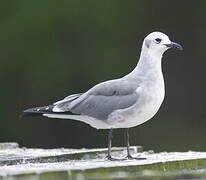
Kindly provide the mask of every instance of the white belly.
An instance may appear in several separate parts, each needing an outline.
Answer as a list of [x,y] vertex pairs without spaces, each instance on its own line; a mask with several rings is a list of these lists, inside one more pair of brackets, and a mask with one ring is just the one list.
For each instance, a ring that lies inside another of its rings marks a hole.
[[137,126],[151,119],[158,111],[164,99],[165,92],[164,87],[164,82],[162,82],[157,84],[157,85],[150,89],[146,89],[142,88],[141,92],[138,92],[141,94],[136,104],[131,107],[124,110],[118,110],[115,117],[115,115],[109,119],[108,120],[109,123],[111,128],[128,128],[132,127]]

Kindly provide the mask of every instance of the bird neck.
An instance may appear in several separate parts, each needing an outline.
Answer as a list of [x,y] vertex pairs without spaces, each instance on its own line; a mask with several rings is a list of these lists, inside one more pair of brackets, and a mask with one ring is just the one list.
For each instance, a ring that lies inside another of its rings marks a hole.
[[151,80],[155,80],[158,79],[163,78],[162,73],[161,61],[163,53],[155,51],[152,51],[145,47],[143,47],[141,53],[138,64],[137,65],[133,71],[129,74],[130,77],[134,77],[137,79],[142,78]]

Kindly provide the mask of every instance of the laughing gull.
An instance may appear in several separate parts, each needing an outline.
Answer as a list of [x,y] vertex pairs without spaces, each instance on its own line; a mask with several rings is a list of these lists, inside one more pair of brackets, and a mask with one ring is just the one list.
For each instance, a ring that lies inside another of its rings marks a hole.
[[114,160],[111,155],[112,129],[122,128],[126,129],[127,153],[127,159],[134,159],[131,155],[129,149],[129,134],[128,129],[139,125],[151,119],[158,111],[163,101],[165,94],[165,88],[161,65],[161,60],[164,52],[170,48],[176,48],[182,50],[182,46],[171,41],[168,36],[160,32],[152,32],[144,39],[138,64],[133,71],[121,78],[103,82],[96,85],[84,93],[76,94],[71,95],[51,105],[41,107],[31,108],[24,111],[24,115],[40,115],[51,118],[70,119],[83,122],[97,129],[109,129],[108,138],[108,153],[107,158],[110,160]]

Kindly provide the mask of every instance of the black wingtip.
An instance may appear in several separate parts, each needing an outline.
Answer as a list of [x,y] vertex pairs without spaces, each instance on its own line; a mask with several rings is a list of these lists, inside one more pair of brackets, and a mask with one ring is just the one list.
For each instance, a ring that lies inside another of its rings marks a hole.
[[37,107],[24,110],[22,114],[21,113],[20,118],[27,117],[38,117],[43,115],[44,114],[65,114],[76,115],[78,114],[73,114],[73,113],[69,111],[63,112],[53,112],[53,109],[55,105],[47,105],[49,106]]
[[23,112],[20,116],[21,118],[26,117],[37,117],[42,115],[44,113],[40,112],[39,113],[36,109],[38,108],[30,108],[32,109],[27,109],[23,111]]
[[48,106],[38,107],[27,109],[23,111],[22,117],[35,117],[40,116],[45,113],[51,113],[54,106],[55,105],[50,105]]

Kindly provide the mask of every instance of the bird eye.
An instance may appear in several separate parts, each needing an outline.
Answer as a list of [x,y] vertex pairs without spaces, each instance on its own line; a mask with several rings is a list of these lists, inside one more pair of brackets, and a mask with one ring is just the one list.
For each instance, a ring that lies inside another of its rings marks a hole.
[[155,40],[158,44],[159,43],[162,41],[160,38],[156,38]]

